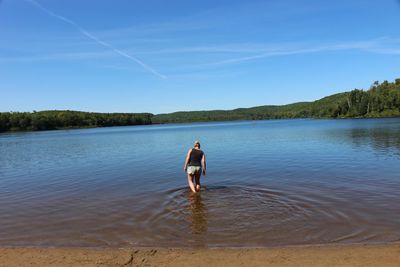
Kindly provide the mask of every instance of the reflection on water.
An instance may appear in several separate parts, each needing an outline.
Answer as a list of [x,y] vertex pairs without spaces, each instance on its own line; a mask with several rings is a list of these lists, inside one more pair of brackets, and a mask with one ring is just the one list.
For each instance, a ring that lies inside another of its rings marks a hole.
[[[388,123],[384,125],[380,124],[376,125],[376,120],[364,120],[366,121],[361,121],[354,127],[334,129],[327,129],[326,134],[331,138],[333,138],[340,142],[349,142],[356,148],[362,149],[367,147],[372,149],[376,153],[385,156],[396,155],[400,155],[400,123]],[[359,127],[361,123],[363,127]]]
[[400,140],[399,129],[394,128],[384,129],[378,129],[372,128],[374,129],[352,129],[349,137],[352,141],[356,147],[362,147],[369,146],[375,150],[378,154],[386,153],[390,154],[392,153],[400,155]]
[[187,219],[190,224],[191,232],[194,239],[195,246],[205,246],[206,244],[207,225],[207,208],[202,200],[202,193],[196,193],[188,192],[188,203],[189,215]]
[[[0,134],[0,246],[57,246],[122,247],[142,246],[177,247],[242,247],[329,243],[382,242],[400,241],[400,119],[372,119],[368,120],[289,120],[145,126],[30,133]],[[187,179],[181,167],[188,148],[195,139],[200,139],[208,158],[208,175],[201,178],[207,189],[192,195],[187,186]]]

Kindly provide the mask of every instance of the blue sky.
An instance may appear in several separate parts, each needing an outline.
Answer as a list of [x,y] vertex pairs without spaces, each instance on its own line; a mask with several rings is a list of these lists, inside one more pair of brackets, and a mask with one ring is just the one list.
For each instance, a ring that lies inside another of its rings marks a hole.
[[342,0],[328,1],[316,0],[244,1],[134,0],[68,0],[0,0],[0,111],[23,111],[61,109],[104,112],[146,112],[159,113],[187,110],[227,109],[272,104],[285,104],[300,101],[311,101],[334,93],[357,88],[367,88],[376,80],[393,80],[400,77],[400,2],[395,0]]

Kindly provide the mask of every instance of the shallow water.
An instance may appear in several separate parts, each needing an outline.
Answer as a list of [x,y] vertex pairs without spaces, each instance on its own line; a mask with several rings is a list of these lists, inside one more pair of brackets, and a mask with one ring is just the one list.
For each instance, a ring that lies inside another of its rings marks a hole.
[[[328,243],[380,242],[400,241],[400,119],[367,119],[363,120],[288,120],[209,123],[123,127],[59,131],[0,134],[0,246],[52,246],[117,247],[140,246],[174,247],[265,246]],[[194,195],[188,192],[183,163],[187,151],[194,139],[200,139],[208,160],[208,174],[201,179],[204,187],[199,194]]]

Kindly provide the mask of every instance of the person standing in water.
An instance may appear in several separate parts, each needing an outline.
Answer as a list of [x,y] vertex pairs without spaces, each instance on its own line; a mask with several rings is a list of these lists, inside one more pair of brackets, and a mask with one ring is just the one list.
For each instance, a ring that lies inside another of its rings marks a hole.
[[184,171],[187,172],[188,182],[190,188],[193,193],[200,191],[201,186],[200,183],[200,179],[201,173],[206,176],[206,161],[205,154],[200,148],[200,142],[195,140],[194,144],[194,148],[189,149],[185,162],[184,167]]

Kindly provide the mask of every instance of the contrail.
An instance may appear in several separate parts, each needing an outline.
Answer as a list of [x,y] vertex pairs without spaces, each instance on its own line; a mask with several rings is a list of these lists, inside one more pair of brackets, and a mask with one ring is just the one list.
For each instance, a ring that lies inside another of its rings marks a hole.
[[34,0],[25,0],[25,1],[30,3],[49,15],[58,19],[66,23],[71,25],[88,38],[92,40],[98,44],[110,49],[116,53],[137,63],[143,67],[143,68],[157,76],[164,79],[166,78],[166,76],[158,72],[154,69],[139,59],[124,52],[114,47],[110,44],[101,40],[95,36],[90,33],[86,30],[73,21],[67,18],[57,14],[50,10],[44,7],[40,4]]

